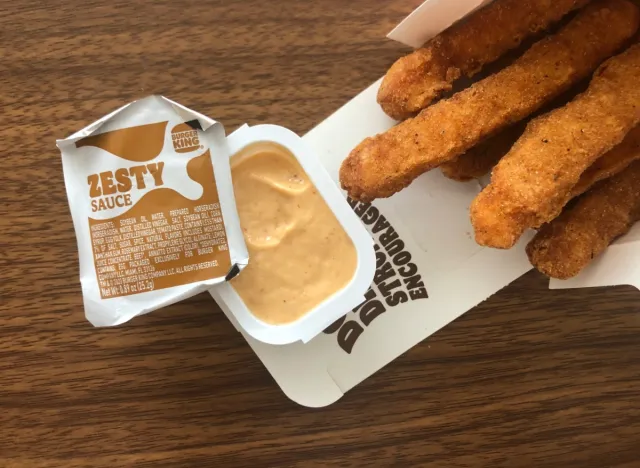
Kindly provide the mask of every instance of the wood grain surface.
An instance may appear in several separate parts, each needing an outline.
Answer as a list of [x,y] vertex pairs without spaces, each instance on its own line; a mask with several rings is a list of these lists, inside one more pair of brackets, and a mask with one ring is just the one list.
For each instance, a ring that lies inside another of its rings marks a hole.
[[640,293],[629,287],[548,292],[544,278],[531,272],[361,384],[331,407],[313,411],[290,402],[208,295],[201,295],[114,329],[94,329],[84,320],[75,241],[55,139],[65,136],[134,98],[158,92],[224,122],[230,131],[242,123],[278,123],[303,134],[379,76],[405,49],[385,39],[385,34],[421,0],[135,1],[0,1],[0,467],[327,467],[331,466],[528,467],[640,467]]

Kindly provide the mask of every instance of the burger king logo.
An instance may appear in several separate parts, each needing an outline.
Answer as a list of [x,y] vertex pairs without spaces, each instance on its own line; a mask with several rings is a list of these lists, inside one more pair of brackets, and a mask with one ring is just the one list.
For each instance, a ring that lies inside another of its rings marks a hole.
[[181,153],[185,153],[197,150],[201,148],[199,138],[198,131],[186,123],[182,123],[174,126],[171,132],[173,146],[176,152]]

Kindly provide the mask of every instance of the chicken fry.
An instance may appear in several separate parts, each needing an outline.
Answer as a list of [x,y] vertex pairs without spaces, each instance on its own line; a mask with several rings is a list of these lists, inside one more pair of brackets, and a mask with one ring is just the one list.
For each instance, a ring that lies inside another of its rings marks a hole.
[[604,60],[625,44],[639,28],[640,14],[638,7],[626,0],[598,0],[590,4],[556,34],[548,37],[535,44],[521,57],[510,66],[446,100],[441,101],[423,110],[417,117],[408,120],[382,134],[366,139],[353,150],[343,163],[340,172],[341,185],[353,199],[364,201],[390,196],[408,185],[421,174],[455,158],[488,137],[526,117],[588,75]]
[[628,132],[640,122],[640,43],[604,63],[595,74],[586,92],[580,95],[566,106],[536,119],[529,124],[523,135],[493,171],[491,183],[476,197],[471,206],[471,220],[474,227],[476,240],[480,245],[502,248],[511,248],[527,228],[534,228],[556,217],[571,197],[572,191],[587,168],[601,156],[623,140]]
[[454,25],[432,39],[423,47],[400,59],[389,69],[379,89],[378,100],[384,111],[394,119],[401,120],[414,115],[452,87],[452,83],[462,76],[470,77],[480,71],[483,66],[494,61],[510,50],[517,48],[523,40],[550,27],[568,13],[585,5],[589,0],[497,0],[474,13],[460,23]]
[[604,251],[610,243],[627,232],[640,218],[640,162],[635,161],[624,171],[613,177],[600,183],[569,206],[558,217],[542,227],[527,246],[526,251],[530,261],[534,267],[547,276],[560,279],[567,279],[576,275],[596,257]]
[[640,158],[640,126],[637,126],[628,133],[624,140],[610,151],[598,159],[582,174],[578,183],[573,187],[570,198],[576,197],[584,193],[597,183],[602,180],[612,177],[625,169],[636,160]]

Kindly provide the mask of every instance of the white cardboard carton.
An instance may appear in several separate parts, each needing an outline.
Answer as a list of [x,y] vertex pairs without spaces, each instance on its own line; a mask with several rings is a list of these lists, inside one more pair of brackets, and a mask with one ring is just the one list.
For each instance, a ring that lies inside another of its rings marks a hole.
[[[415,180],[409,187],[390,198],[377,200],[371,205],[356,203],[352,206],[372,234],[379,256],[375,279],[365,303],[306,344],[300,342],[282,346],[267,345],[242,334],[289,398],[303,406],[320,407],[333,403],[349,390],[403,353],[451,322],[531,269],[523,248],[532,236],[526,234],[517,246],[507,251],[479,247],[474,240],[468,213],[469,205],[481,188],[476,182],[463,184],[446,179],[439,171],[432,171]],[[380,80],[361,93],[303,137],[312,146],[336,183],[341,162],[361,140],[390,128],[396,123],[383,113],[375,100]],[[427,0],[390,33],[389,37],[410,46],[418,46],[490,0]],[[627,236],[614,245],[600,260],[576,279],[562,284],[566,287],[593,286],[630,283],[629,277],[640,286],[640,252],[633,243],[624,242]],[[394,265],[408,260],[418,269],[414,276],[409,264]],[[639,228],[630,233],[631,239],[640,238]],[[555,281],[551,287],[560,287]]]

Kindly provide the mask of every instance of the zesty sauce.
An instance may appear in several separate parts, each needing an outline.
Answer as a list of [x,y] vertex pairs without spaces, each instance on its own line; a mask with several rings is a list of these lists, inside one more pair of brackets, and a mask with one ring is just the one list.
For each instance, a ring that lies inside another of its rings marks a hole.
[[293,322],[348,284],[353,277],[357,266],[357,255],[355,246],[297,160],[286,148],[274,143],[263,142],[250,145],[234,156],[231,161],[233,184],[240,221],[249,252],[249,265],[231,283],[249,310],[262,321],[275,325]]

